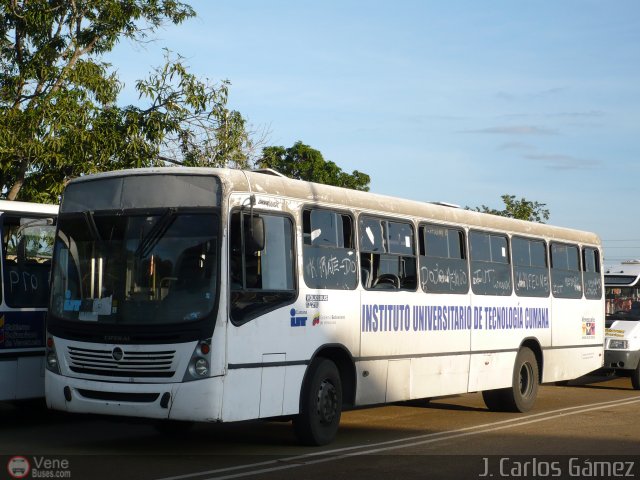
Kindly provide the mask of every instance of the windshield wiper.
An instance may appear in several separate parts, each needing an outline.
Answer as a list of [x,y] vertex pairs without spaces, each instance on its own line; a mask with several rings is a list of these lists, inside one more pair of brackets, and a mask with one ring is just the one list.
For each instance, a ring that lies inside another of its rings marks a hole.
[[86,223],[89,229],[91,235],[94,239],[98,240],[102,240],[101,236],[98,229],[94,219],[94,211],[84,211],[83,214]]
[[140,258],[146,257],[155,247],[175,220],[176,212],[176,208],[168,208],[160,217],[149,231],[146,236],[142,238],[134,254]]

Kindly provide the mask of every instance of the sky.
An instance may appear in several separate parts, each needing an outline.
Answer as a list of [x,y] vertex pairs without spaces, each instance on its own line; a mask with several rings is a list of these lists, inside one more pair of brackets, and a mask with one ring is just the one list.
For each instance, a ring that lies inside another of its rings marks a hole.
[[503,208],[502,194],[544,203],[550,212],[549,224],[596,232],[603,239],[605,264],[640,258],[640,128],[640,1],[540,0],[533,2],[504,1],[352,0],[188,0],[198,15],[178,26],[164,25],[144,46],[123,40],[107,58],[125,85],[120,102],[136,104],[135,82],[163,63],[163,47],[183,56],[193,73],[212,82],[230,80],[229,108],[239,111],[256,130],[268,130],[268,144],[290,147],[298,140],[318,150],[345,171],[361,170],[371,176],[371,192],[423,201],[442,201],[464,206]]

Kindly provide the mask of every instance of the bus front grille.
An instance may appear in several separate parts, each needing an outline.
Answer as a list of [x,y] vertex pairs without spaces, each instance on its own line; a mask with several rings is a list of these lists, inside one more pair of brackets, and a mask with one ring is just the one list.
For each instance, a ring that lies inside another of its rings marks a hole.
[[103,350],[74,347],[67,347],[70,370],[76,373],[101,376],[118,377],[171,378],[175,373],[174,362],[176,350],[152,351],[132,351],[124,349]]

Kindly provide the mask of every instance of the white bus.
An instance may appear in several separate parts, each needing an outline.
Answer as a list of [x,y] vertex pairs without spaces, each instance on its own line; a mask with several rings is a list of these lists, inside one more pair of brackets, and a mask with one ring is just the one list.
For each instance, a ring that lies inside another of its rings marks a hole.
[[605,268],[605,291],[606,303],[605,358],[604,366],[617,374],[630,374],[633,388],[639,391],[640,387],[640,260],[631,260]]
[[2,281],[0,309],[0,401],[25,400],[44,396],[45,315],[49,299],[49,279],[55,232],[55,220],[58,210],[57,206],[14,201],[0,200],[0,230],[2,234],[2,251],[0,257],[1,276]]
[[70,181],[64,193],[56,238],[48,335],[46,390],[48,406],[60,410],[190,421],[227,422],[261,418],[291,417],[298,437],[306,444],[326,444],[335,437],[342,409],[482,390],[489,409],[527,411],[534,405],[539,383],[572,379],[603,366],[604,307],[600,241],[595,234],[301,181],[261,172],[220,169],[165,168],[111,172]]

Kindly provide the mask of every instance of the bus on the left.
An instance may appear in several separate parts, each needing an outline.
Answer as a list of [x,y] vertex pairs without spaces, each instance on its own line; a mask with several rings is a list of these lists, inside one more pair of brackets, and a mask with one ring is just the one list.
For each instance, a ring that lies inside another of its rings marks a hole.
[[0,200],[0,231],[2,240],[0,260],[1,277],[0,326],[0,401],[26,400],[44,396],[45,319],[49,293],[50,268],[55,232],[55,223],[58,211],[58,206],[24,202]]

